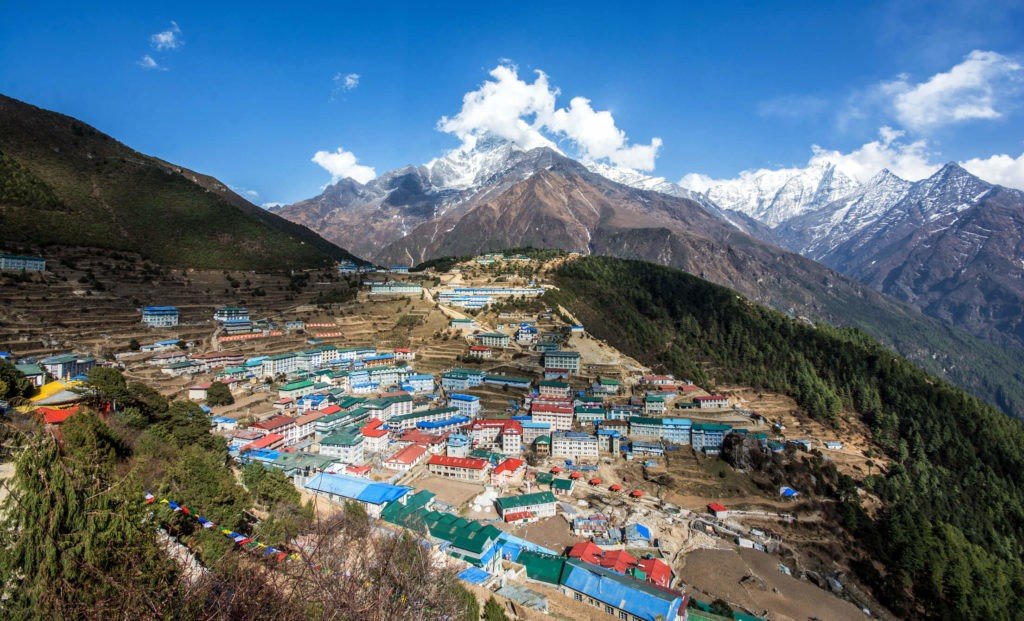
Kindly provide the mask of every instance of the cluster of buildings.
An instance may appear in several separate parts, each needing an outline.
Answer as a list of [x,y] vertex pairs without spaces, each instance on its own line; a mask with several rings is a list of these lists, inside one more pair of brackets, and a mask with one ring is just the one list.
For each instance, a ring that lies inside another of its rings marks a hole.
[[0,254],[0,271],[35,272],[41,272],[46,270],[46,262],[43,257],[8,254]]
[[67,381],[72,380],[84,380],[90,370],[98,364],[96,359],[89,355],[73,353],[63,353],[36,359],[35,358],[14,360],[13,357],[3,356],[11,361],[17,370],[21,373],[31,382],[34,387],[39,388],[51,380]]
[[468,309],[480,309],[488,307],[496,302],[513,298],[535,298],[544,294],[545,289],[537,286],[521,287],[483,286],[470,287],[452,287],[441,291],[435,296],[438,302],[446,305]]

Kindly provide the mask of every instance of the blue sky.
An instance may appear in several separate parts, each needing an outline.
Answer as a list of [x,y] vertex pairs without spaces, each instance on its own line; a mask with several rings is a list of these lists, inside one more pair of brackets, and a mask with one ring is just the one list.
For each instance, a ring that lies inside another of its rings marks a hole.
[[[466,118],[448,133],[437,129],[441,117],[458,118],[464,94],[480,89],[496,66],[514,64],[518,71],[509,86],[538,88],[536,70],[543,70],[561,118],[534,129],[568,153],[615,158],[674,181],[691,172],[723,179],[751,169],[806,165],[814,144],[855,171],[885,164],[908,176],[921,176],[940,161],[959,160],[996,182],[1024,185],[1024,110],[1020,110],[1024,47],[1024,4],[1009,2],[905,2],[667,3],[659,8],[640,3],[476,3],[439,8],[429,3],[388,3],[386,10],[342,3],[133,3],[11,2],[0,7],[0,92],[84,120],[139,150],[218,177],[260,203],[293,201],[316,194],[332,175],[311,160],[315,152],[342,149],[379,173],[408,163],[423,163],[456,147],[491,120]],[[599,143],[597,120],[626,137],[620,146]],[[661,147],[644,153],[627,151],[657,138]],[[570,109],[572,97],[587,97],[590,106]]]

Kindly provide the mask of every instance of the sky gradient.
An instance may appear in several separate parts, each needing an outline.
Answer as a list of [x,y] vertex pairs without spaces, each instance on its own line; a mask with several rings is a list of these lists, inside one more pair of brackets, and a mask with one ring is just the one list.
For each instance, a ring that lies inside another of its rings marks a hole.
[[[557,111],[539,131],[571,155],[585,152],[596,121],[612,121],[602,129],[624,132],[623,149],[660,139],[652,173],[676,182],[689,172],[724,179],[750,169],[806,165],[816,144],[839,157],[855,154],[859,164],[891,161],[910,170],[942,161],[979,159],[993,182],[1024,183],[1024,112],[1021,108],[1024,6],[1021,2],[925,2],[773,3],[750,7],[740,3],[667,3],[662,7],[591,2],[568,6],[524,2],[513,5],[390,3],[386,10],[345,4],[174,3],[174,7],[145,4],[16,2],[0,5],[0,93],[80,118],[136,149],[218,177],[258,203],[295,201],[316,194],[332,175],[312,160],[317,151],[350,153],[378,173],[409,163],[423,163],[459,145],[466,134],[489,120],[441,132],[439,120],[459,116],[465,94],[479,89],[497,66],[517,68],[516,79],[529,87],[543,70]],[[589,99],[589,111],[570,110],[574,96]],[[590,142],[590,154],[624,153]]]

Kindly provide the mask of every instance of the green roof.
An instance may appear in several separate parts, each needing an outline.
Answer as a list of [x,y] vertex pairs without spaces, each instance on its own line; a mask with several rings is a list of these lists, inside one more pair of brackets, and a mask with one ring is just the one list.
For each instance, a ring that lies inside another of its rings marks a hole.
[[541,386],[547,388],[568,388],[570,383],[566,382],[560,382],[553,380],[543,380],[536,385]]
[[16,364],[15,367],[18,371],[27,376],[42,375],[45,373],[40,366],[36,364]]
[[638,425],[663,426],[663,419],[658,417],[649,417],[633,416],[628,418],[629,425]]
[[691,428],[695,431],[727,431],[732,429],[731,425],[720,423],[694,423]]
[[558,502],[550,491],[541,491],[522,495],[499,498],[496,501],[500,511],[504,511],[538,504],[553,503]]
[[488,332],[484,333],[480,333],[475,335],[476,338],[492,337],[497,338],[503,338],[508,339],[509,337],[508,335],[503,333],[497,332]]
[[313,382],[309,380],[304,380],[300,381],[294,382],[282,386],[279,390],[283,391],[287,391],[300,390],[305,388],[309,388],[314,386]]
[[645,396],[645,401],[647,402],[664,403],[666,397],[658,395],[651,395],[649,394]]
[[536,438],[535,443],[551,444],[551,437],[548,435],[541,435]]
[[[473,556],[479,556],[501,535],[501,531],[494,526],[473,520],[469,520],[449,513],[428,510],[424,507],[429,503],[429,498],[418,493],[411,498],[405,506],[400,503],[392,503],[384,509],[381,516],[385,521],[414,530],[420,531],[425,528],[432,537],[449,542],[451,546],[449,553],[479,566],[479,560]],[[471,556],[465,556],[459,552],[468,552]]]
[[525,567],[527,575],[530,579],[551,584],[558,585],[561,574],[566,561],[564,557],[549,555],[524,549],[519,555],[517,561]]
[[551,485],[552,489],[555,489],[565,491],[570,491],[573,489],[574,483],[571,479],[561,478],[556,478],[552,480]]
[[458,408],[452,407],[445,407],[413,412],[409,414],[395,416],[389,419],[389,423],[397,423],[409,420],[415,420],[436,415],[455,414],[459,412]]
[[554,479],[554,475],[550,473],[546,472],[539,472],[536,476],[536,482],[539,484],[545,484],[550,485]]
[[265,359],[270,360],[283,360],[295,357],[297,355],[293,352],[289,352],[287,353],[283,353],[269,356]]
[[353,446],[362,442],[362,436],[359,428],[350,427],[339,430],[326,437],[321,440],[320,444],[328,446]]
[[620,380],[609,378],[600,378],[599,383],[603,385],[613,385],[617,386],[621,384]]

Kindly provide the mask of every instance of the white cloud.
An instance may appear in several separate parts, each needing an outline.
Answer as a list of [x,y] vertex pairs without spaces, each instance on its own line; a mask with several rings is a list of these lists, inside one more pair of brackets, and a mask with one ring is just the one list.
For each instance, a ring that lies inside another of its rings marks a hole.
[[971,120],[1002,118],[1009,100],[1019,91],[1022,77],[1022,65],[1008,57],[992,51],[974,50],[967,55],[964,60],[947,71],[938,73],[921,83],[911,84],[904,75],[887,84],[888,91],[893,95],[892,104],[897,119],[906,127],[921,131],[936,127]]
[[808,164],[812,165],[823,162],[829,162],[846,175],[862,183],[867,181],[885,167],[894,174],[907,180],[917,180],[928,176],[938,169],[939,165],[933,162],[925,140],[904,141],[905,132],[886,127],[881,127],[878,140],[871,141],[848,153],[823,148],[817,145],[812,146],[812,156]]
[[461,111],[454,117],[443,116],[438,123],[438,129],[455,135],[463,141],[465,147],[471,148],[478,137],[489,133],[510,141],[526,150],[541,147],[555,148],[554,143],[541,134],[542,118],[549,116],[554,107],[558,91],[549,87],[547,76],[541,71],[536,71],[536,80],[531,84],[519,79],[515,66],[504,64],[498,66],[489,73],[493,80],[487,80],[479,89],[464,94]]
[[147,70],[165,70],[166,68],[161,65],[149,54],[144,54],[136,63],[137,65]]
[[489,134],[503,138],[526,150],[541,147],[557,148],[553,139],[567,138],[578,148],[581,158],[589,160],[607,160],[617,165],[640,170],[652,170],[662,141],[654,137],[649,145],[629,145],[625,132],[618,128],[611,112],[594,110],[588,98],[574,97],[566,108],[555,108],[560,91],[549,84],[548,75],[537,69],[533,83],[520,78],[514,65],[502,63],[489,72],[490,77],[478,89],[464,94],[461,111],[453,117],[441,117],[437,129],[455,135],[463,141],[463,148],[471,148],[479,137]]
[[151,35],[150,40],[152,47],[158,51],[165,51],[178,49],[185,44],[182,38],[182,31],[176,22],[172,20],[170,28],[164,31]]
[[345,74],[338,72],[332,78],[333,83],[330,100],[335,101],[339,94],[343,92],[347,92],[356,89],[360,83],[361,75],[357,73],[351,73]]
[[705,192],[715,185],[722,182],[722,180],[717,180],[703,173],[687,173],[679,180],[678,185],[690,190],[701,193]]
[[269,210],[280,207],[284,206],[284,203],[273,201],[265,202],[260,205],[263,208]]
[[1024,152],[1016,158],[1005,154],[994,155],[988,158],[973,158],[961,163],[963,167],[973,174],[989,182],[1018,189],[1024,190]]
[[366,183],[375,178],[376,174],[375,168],[359,164],[355,155],[339,147],[335,152],[325,151],[317,151],[311,160],[332,174],[332,183],[344,178],[350,178],[360,183]]
[[[879,138],[846,153],[836,150],[825,149],[817,145],[812,145],[812,155],[807,164],[809,166],[831,163],[841,172],[861,183],[866,182],[883,169],[887,169],[897,176],[910,181],[917,181],[935,173],[944,163],[923,139],[909,141],[905,139],[905,132],[883,126],[879,131]],[[1024,153],[1015,158],[1005,154],[993,155],[987,158],[973,158],[959,163],[969,172],[986,181],[991,183],[1024,190]],[[716,179],[701,173],[688,173],[677,182],[682,187],[699,192],[704,192],[717,185],[730,182],[735,179]],[[795,169],[762,169],[741,171],[736,179],[753,179],[768,173],[799,172]]]

